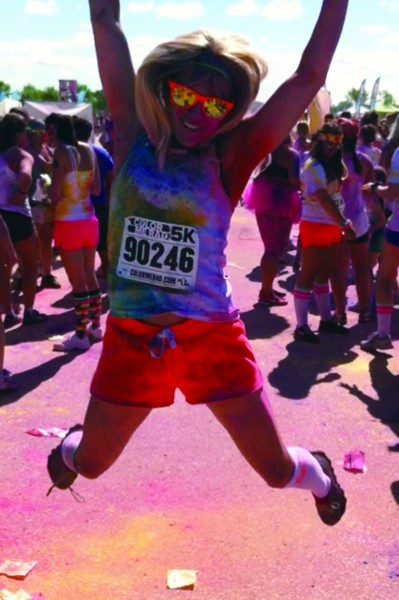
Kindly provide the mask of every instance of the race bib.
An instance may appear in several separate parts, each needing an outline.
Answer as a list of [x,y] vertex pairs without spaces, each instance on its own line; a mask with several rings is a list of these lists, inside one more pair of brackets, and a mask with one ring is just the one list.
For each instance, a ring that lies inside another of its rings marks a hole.
[[117,275],[123,278],[164,287],[187,291],[195,287],[198,266],[199,246],[199,237],[196,228],[191,226],[174,224],[132,216],[125,219],[123,237],[117,269]]

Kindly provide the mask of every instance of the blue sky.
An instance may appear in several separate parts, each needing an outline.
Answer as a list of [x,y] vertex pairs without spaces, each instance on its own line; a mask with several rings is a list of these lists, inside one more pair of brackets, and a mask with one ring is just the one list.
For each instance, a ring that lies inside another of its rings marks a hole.
[[[269,65],[269,75],[262,87],[259,99],[265,100],[283,80],[293,72],[317,17],[322,0],[208,0],[186,1],[144,0],[140,1],[122,0],[122,25],[128,39],[135,65],[139,66],[142,59],[156,44],[184,32],[204,27],[240,33],[249,39],[265,57]],[[89,18],[88,2],[84,0],[1,0],[0,79],[10,84],[14,91],[29,82],[39,87],[58,86],[58,79],[76,79],[94,89],[100,88]],[[399,50],[399,0],[350,0],[347,21],[327,79],[327,87],[331,92],[333,104],[339,102],[352,87],[358,88],[363,78],[367,79],[366,89],[370,94],[375,78],[381,77],[380,90],[389,90],[399,104],[398,56]]]

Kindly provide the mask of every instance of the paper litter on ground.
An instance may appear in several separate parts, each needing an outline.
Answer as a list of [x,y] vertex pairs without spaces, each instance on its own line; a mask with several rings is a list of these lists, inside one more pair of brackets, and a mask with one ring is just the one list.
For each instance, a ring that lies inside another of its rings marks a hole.
[[24,579],[36,565],[38,561],[30,561],[14,560],[8,559],[3,562],[0,566],[0,575],[4,575],[11,578]]
[[188,570],[174,569],[168,570],[167,577],[167,589],[194,589],[194,586],[197,580],[197,575],[198,571],[194,570]]

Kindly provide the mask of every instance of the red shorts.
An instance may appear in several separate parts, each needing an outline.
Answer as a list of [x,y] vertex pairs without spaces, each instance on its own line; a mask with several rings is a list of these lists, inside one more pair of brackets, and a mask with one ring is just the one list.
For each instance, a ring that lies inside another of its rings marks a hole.
[[78,250],[82,248],[86,248],[97,247],[99,236],[98,222],[97,218],[94,216],[86,220],[64,221],[56,220],[54,224],[54,246],[63,250],[69,251]]
[[319,223],[306,221],[301,221],[299,229],[301,244],[304,248],[311,246],[321,246],[325,247],[340,243],[342,240],[342,232],[339,226],[332,224]]
[[180,389],[189,404],[198,404],[242,397],[259,390],[263,385],[263,378],[247,339],[242,321],[222,323],[213,323],[190,320],[166,328],[172,335],[172,341],[165,340],[165,350],[159,358],[155,358],[150,351],[156,335],[165,330],[139,321],[109,316],[103,343],[103,350],[91,384],[91,392],[96,398],[114,404],[153,408],[163,407],[173,404],[176,387]]

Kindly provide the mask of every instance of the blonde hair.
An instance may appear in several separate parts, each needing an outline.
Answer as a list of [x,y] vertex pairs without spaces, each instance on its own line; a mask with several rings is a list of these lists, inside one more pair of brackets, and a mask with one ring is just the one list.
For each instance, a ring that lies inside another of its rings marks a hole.
[[135,90],[138,116],[151,141],[156,148],[161,167],[164,163],[172,135],[171,126],[165,107],[165,85],[168,77],[179,72],[183,67],[191,66],[195,69],[207,70],[212,76],[227,79],[231,88],[231,99],[234,103],[234,107],[222,122],[214,136],[227,132],[237,126],[258,94],[260,83],[267,75],[267,64],[245,39],[235,34],[218,34],[205,30],[199,30],[178,37],[174,40],[159,45],[145,58],[137,73]]

